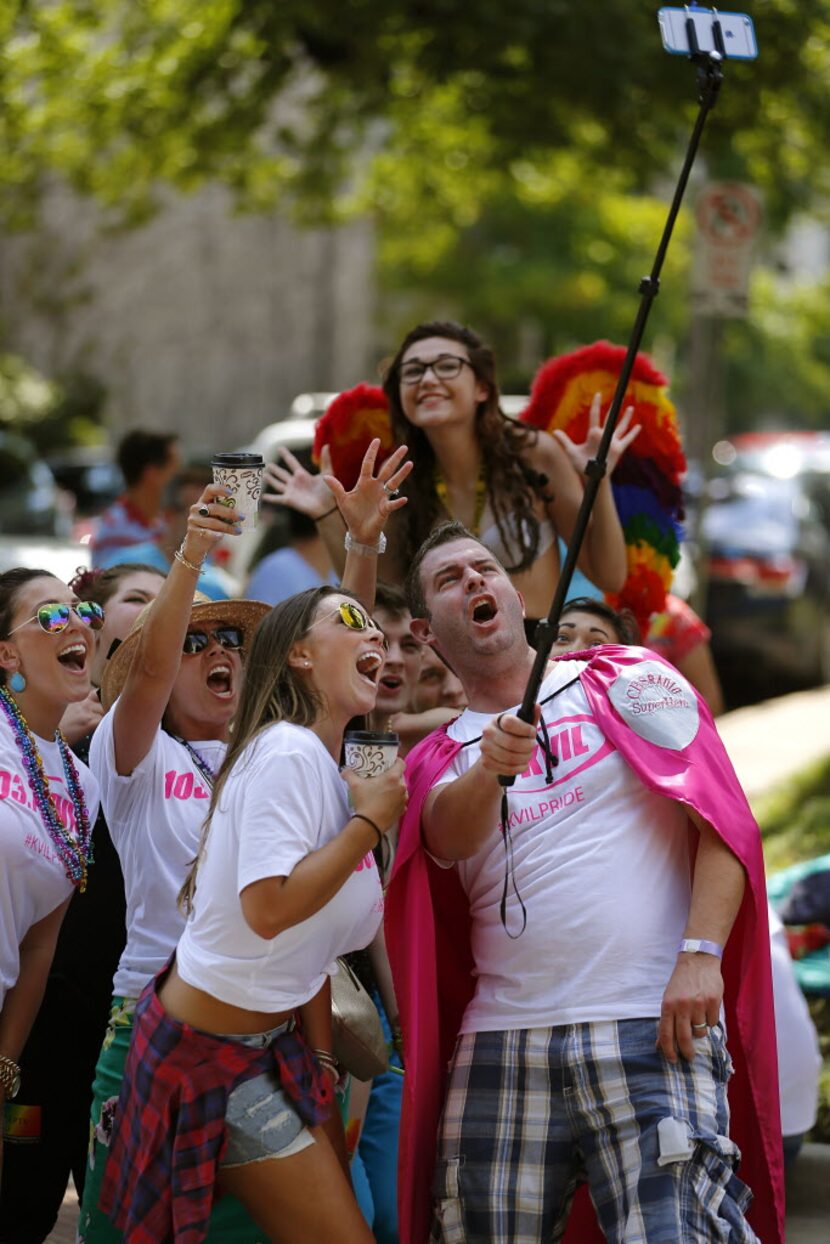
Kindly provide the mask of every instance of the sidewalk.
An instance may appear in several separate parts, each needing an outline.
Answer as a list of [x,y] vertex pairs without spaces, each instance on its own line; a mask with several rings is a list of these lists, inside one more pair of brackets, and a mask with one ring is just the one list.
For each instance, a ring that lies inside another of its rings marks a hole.
[[734,710],[718,719],[717,726],[750,803],[793,774],[830,754],[830,686],[769,700],[762,704]]

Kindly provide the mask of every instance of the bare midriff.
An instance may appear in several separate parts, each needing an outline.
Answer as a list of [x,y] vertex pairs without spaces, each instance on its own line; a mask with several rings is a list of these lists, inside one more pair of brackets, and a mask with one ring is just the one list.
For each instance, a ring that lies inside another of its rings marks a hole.
[[268,1031],[281,1025],[291,1018],[293,1012],[268,1013],[244,1009],[221,1001],[208,993],[188,984],[180,977],[174,964],[159,991],[159,998],[165,1010],[173,1019],[214,1035],[250,1035]]

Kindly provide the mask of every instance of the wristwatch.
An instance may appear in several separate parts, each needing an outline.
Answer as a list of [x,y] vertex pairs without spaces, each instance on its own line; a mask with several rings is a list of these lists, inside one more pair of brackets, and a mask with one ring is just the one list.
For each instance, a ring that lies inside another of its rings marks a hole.
[[20,1067],[8,1056],[0,1055],[0,1085],[8,1099],[14,1099],[19,1092],[21,1081]]

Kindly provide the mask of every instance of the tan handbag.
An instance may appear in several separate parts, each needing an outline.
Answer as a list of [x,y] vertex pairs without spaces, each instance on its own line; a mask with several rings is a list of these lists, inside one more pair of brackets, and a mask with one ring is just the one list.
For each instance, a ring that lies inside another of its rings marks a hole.
[[388,1070],[388,1051],[378,1011],[371,997],[351,967],[343,958],[338,958],[338,973],[331,978],[333,1053],[338,1063],[358,1080],[367,1081]]

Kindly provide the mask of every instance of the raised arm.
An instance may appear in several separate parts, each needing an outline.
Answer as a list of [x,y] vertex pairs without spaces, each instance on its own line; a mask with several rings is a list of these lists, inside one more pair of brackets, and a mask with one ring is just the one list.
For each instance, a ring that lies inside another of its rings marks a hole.
[[[332,474],[329,446],[324,446],[321,455],[321,474],[307,470],[289,450],[280,447],[280,461],[265,467],[264,483],[270,490],[263,493],[263,500],[287,506],[305,514],[313,520],[324,543],[335,572],[346,586],[346,551],[344,547],[344,537],[348,528],[348,520],[338,503],[345,496],[351,496],[357,488],[347,495]],[[379,469],[376,478],[391,488],[398,487],[412,468],[408,463],[403,474],[399,465],[405,456],[406,448],[401,446]],[[378,560],[382,576],[394,581],[398,576],[391,554],[387,553]],[[360,477],[365,477],[367,460],[371,454],[372,466],[368,472],[371,478],[380,442],[373,441],[364,457]],[[396,504],[388,506],[383,515],[384,522],[405,503],[405,498],[398,498]],[[353,586],[348,588],[363,599],[358,589]],[[371,595],[373,600],[375,590],[372,584]],[[357,540],[354,530],[351,537]],[[378,532],[384,528],[382,522]]]
[[191,506],[184,540],[158,596],[149,608],[124,687],[115,707],[114,740],[116,767],[120,775],[129,775],[147,754],[163,717],[181,661],[183,643],[189,621],[200,568],[212,546],[225,534],[239,532],[236,512],[217,500],[228,495],[228,489],[212,484],[206,487],[198,501]]
[[[630,427],[633,409],[629,407],[619,421],[609,448],[606,474],[599,486],[578,563],[584,574],[603,591],[618,591],[623,585],[627,572],[625,541],[614,501],[610,477],[619,459],[639,433],[639,426]],[[600,397],[597,393],[592,404],[586,441],[577,445],[561,430],[550,436],[542,432],[532,455],[532,466],[551,480],[553,497],[548,507],[550,517],[565,542],[569,543],[584,491],[582,481],[585,465],[596,453],[602,433],[600,414]]]
[[386,523],[390,516],[408,502],[395,494],[412,469],[413,463],[404,461],[408,447],[401,446],[375,470],[375,465],[381,442],[376,438],[370,444],[364,457],[358,479],[353,489],[347,492],[333,475],[326,474],[324,478],[348,532],[351,547],[347,552],[341,583],[343,589],[353,594],[371,611],[374,605],[381,537]]

